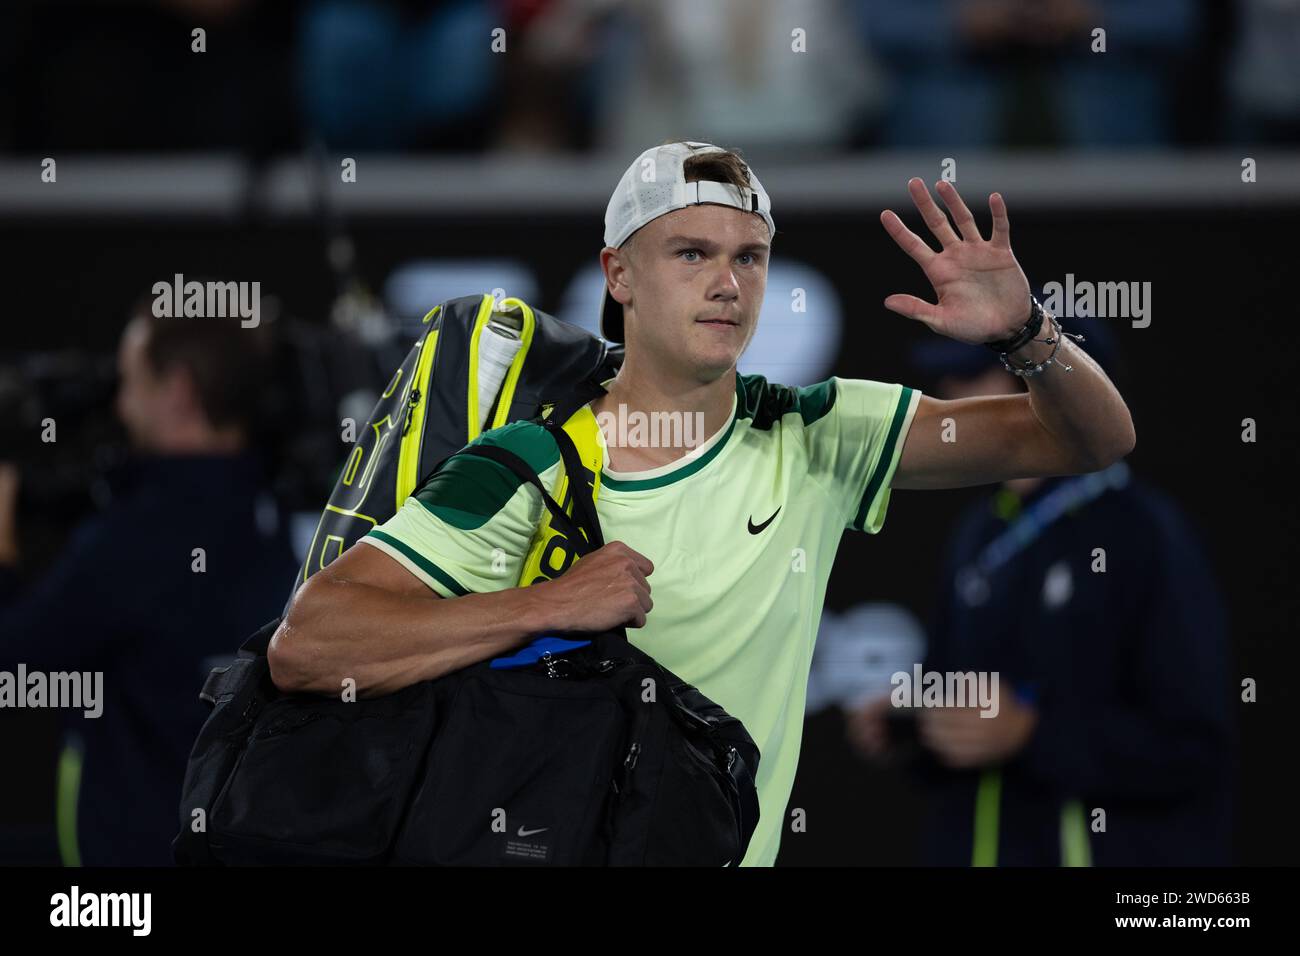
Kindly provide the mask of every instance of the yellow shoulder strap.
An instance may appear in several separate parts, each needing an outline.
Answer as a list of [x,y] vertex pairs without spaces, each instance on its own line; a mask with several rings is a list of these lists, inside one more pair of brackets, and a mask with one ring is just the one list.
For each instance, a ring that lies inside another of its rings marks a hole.
[[[559,530],[551,527],[551,513],[543,508],[542,520],[531,542],[518,585],[529,586],[538,582],[552,579],[567,570],[576,557],[576,553],[565,535]],[[589,405],[584,405],[561,426],[572,440],[584,465],[593,475],[593,500],[598,499],[603,462],[603,456],[598,423]],[[562,464],[558,471],[556,483],[551,493],[569,515],[574,514],[569,478]],[[550,414],[552,406],[543,406],[543,415]]]

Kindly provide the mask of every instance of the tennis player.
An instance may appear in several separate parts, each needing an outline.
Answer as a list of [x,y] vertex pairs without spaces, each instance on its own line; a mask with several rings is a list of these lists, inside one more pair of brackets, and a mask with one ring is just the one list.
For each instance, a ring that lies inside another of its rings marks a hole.
[[[838,377],[797,389],[737,372],[737,363],[755,332],[766,283],[774,226],[768,194],[740,155],[708,144],[678,141],[647,150],[627,169],[608,204],[601,261],[606,283],[601,332],[626,344],[625,363],[592,406],[603,426],[639,414],[703,415],[703,439],[690,447],[622,441],[607,433],[597,510],[607,543],[555,579],[517,588],[527,549],[544,510],[539,494],[490,460],[454,455],[391,518],[305,584],[270,649],[274,681],[284,690],[336,693],[343,677],[353,677],[360,693],[383,694],[503,654],[545,631],[602,630],[626,624],[631,641],[742,721],[762,753],[757,779],[762,816],[741,865],[771,865],[777,856],[800,751],[808,671],[829,576],[843,531],[880,532],[892,489],[940,489],[1100,470],[1129,452],[1136,442],[1130,413],[1111,381],[1037,304],[1011,250],[1006,206],[998,193],[989,197],[993,231],[987,240],[951,183],[936,186],[952,222],[919,178],[908,182],[909,193],[939,247],[937,251],[885,210],[883,228],[932,282],[935,301],[891,294],[885,307],[963,343],[991,343],[1028,383],[1029,393],[938,401],[904,385]],[[552,488],[560,466],[555,443],[538,423],[520,420],[476,438],[522,455]]]

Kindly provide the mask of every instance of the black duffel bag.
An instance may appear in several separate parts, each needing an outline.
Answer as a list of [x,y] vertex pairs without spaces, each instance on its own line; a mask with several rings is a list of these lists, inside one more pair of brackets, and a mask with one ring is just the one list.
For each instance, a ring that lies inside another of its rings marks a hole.
[[[601,633],[573,632],[536,641],[511,659],[488,660],[385,696],[355,700],[280,692],[271,681],[265,651],[279,620],[270,622],[246,642],[234,665],[212,671],[201,696],[213,709],[191,753],[183,787],[174,857],[181,864],[646,865],[739,865],[758,820],[757,747],[739,720],[631,644],[622,628]],[[478,445],[465,450],[494,459],[539,489],[555,523],[584,555],[603,544],[587,475],[568,436],[552,417],[543,422],[557,442],[570,476],[574,514],[571,520],[523,460],[498,446]]]

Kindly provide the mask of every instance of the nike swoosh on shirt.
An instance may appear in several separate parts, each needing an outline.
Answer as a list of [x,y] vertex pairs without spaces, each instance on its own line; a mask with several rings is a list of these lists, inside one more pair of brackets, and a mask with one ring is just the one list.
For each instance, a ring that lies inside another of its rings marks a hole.
[[779,512],[780,505],[771,516],[759,525],[755,526],[751,518],[749,518],[747,523],[748,529],[751,534],[759,534],[767,527]]
[[525,830],[525,828],[521,826],[516,833],[520,837],[524,837],[543,832],[550,828],[541,828],[530,830]]

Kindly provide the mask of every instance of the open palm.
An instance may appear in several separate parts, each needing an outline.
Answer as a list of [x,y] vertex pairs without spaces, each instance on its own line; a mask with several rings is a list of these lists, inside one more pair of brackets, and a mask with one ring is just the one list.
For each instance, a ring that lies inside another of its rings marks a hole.
[[909,229],[891,209],[881,213],[882,225],[900,248],[919,264],[935,291],[937,303],[930,303],[911,295],[895,294],[884,299],[885,308],[922,322],[937,333],[968,343],[981,343],[1010,337],[1030,318],[1029,284],[1012,252],[1009,241],[1009,224],[1005,204],[997,192],[988,197],[993,219],[992,237],[986,240],[981,236],[971,213],[952,184],[941,180],[936,187],[951,214],[957,233],[920,178],[912,178],[908,184],[909,192],[932,234],[939,240],[943,251],[937,252]]

